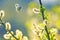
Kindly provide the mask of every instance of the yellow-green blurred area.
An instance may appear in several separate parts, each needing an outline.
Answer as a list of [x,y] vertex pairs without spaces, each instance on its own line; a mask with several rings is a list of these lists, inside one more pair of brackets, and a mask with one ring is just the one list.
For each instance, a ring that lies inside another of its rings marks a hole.
[[[38,24],[39,25],[43,23],[41,11],[40,14],[36,14],[33,12],[33,8],[35,8],[40,9],[39,0],[0,0],[0,10],[4,10],[5,12],[5,17],[3,18],[3,22],[10,22],[12,27],[12,31],[16,32],[14,31],[17,29],[18,29],[22,31],[24,35],[28,36],[29,38],[29,40],[39,40],[39,39],[32,31],[34,28],[33,24]],[[60,40],[60,0],[42,0],[42,3],[45,8],[46,9],[44,13],[47,18],[48,25],[47,23],[48,30],[50,27],[53,27],[58,29],[58,34],[56,36],[57,40]],[[3,36],[6,32],[3,26],[1,27],[0,25],[0,37],[1,39],[0,40],[4,40]],[[21,10],[18,12],[16,11],[15,4],[18,3],[20,5],[22,10]],[[43,25],[42,25],[40,26],[45,26]]]

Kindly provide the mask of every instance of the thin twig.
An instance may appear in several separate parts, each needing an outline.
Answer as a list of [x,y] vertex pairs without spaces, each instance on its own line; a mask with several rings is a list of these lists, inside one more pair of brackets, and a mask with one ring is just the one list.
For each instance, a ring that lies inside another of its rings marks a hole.
[[[40,9],[42,14],[43,22],[45,19],[44,14],[44,10],[41,9],[43,8],[41,0],[39,0],[41,6]],[[47,27],[45,24],[45,30],[47,34],[48,38],[48,40],[50,40],[50,39]]]

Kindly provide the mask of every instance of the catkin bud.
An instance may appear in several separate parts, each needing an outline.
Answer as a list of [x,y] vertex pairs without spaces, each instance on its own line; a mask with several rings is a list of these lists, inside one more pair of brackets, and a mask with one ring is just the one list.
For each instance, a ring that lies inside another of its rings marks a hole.
[[55,34],[57,34],[58,31],[57,28],[51,28],[50,31],[50,33]]
[[4,36],[3,37],[8,40],[9,39],[10,39],[11,34],[4,34]]
[[29,39],[25,36],[24,35],[22,40],[27,40]]
[[33,13],[38,14],[40,13],[40,10],[36,8],[33,8],[32,12],[33,10]]
[[46,18],[43,22],[44,25],[47,25],[47,21]]
[[6,22],[5,24],[5,28],[7,31],[11,30],[11,26],[9,22]]
[[18,29],[16,31],[16,37],[20,40],[22,40],[22,36],[23,36],[22,32]]
[[2,9],[0,12],[0,19],[2,19],[4,17],[5,13]]

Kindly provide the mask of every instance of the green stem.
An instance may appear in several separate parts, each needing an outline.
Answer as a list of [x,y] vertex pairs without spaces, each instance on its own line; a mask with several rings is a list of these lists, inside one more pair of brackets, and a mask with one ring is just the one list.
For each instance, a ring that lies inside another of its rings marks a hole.
[[[42,14],[43,22],[45,19],[44,14],[44,10],[41,9],[43,8],[41,0],[39,0],[41,7],[40,6],[41,10],[40,8]],[[46,24],[45,26],[45,30],[47,34],[48,38],[48,40],[50,40],[49,34],[48,31]]]
[[41,11],[43,20],[45,19],[44,16],[44,11],[41,9],[43,8],[41,0],[39,0],[41,7],[40,5],[41,10],[40,8]]

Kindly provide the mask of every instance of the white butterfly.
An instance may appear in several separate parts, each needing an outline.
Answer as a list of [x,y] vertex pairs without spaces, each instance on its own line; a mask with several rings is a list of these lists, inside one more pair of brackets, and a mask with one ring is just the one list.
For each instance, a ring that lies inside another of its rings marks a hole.
[[22,7],[18,4],[15,4],[16,11],[19,12],[20,11]]

